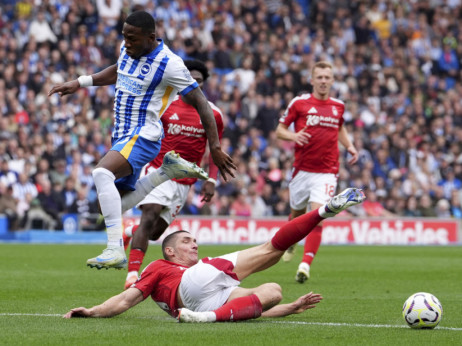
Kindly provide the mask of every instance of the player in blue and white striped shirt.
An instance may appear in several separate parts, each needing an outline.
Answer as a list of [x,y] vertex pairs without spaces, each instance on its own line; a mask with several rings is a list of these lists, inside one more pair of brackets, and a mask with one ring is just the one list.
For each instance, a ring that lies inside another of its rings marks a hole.
[[[87,261],[87,265],[99,268],[125,268],[127,262],[122,241],[122,211],[128,210],[139,202],[156,186],[169,179],[181,177],[177,174],[184,174],[177,169],[173,170],[163,166],[158,170],[138,180],[142,167],[156,157],[160,149],[163,130],[160,118],[178,92],[197,109],[208,138],[211,155],[224,178],[228,175],[234,177],[233,172],[236,168],[231,158],[221,150],[213,112],[197,83],[191,76],[180,57],[174,54],[155,34],[155,21],[149,13],[142,11],[137,11],[128,16],[124,24],[122,33],[124,37],[117,63],[91,76],[81,76],[76,80],[70,81],[52,88],[48,96],[57,93],[61,96],[73,93],[82,87],[116,84],[114,107],[115,118],[111,149],[100,161],[92,173],[95,184],[102,213],[106,224],[108,239],[107,247],[102,254]],[[170,156],[177,163],[185,165],[187,173],[203,179],[202,173],[192,167],[188,169],[186,161]],[[121,198],[119,191],[123,194]]]

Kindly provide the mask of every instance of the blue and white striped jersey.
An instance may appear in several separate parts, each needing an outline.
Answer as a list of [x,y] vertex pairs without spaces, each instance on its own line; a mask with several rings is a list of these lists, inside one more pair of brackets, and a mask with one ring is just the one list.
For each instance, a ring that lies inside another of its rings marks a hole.
[[156,49],[149,54],[136,59],[130,57],[126,54],[125,41],[122,42],[118,62],[116,89],[114,105],[115,121],[113,135],[113,141],[128,135],[138,134],[151,141],[156,141],[162,138],[163,128],[159,119],[178,93],[184,95],[198,86],[197,82],[193,79],[180,57],[175,54],[164,44],[162,40],[158,40],[159,44]]

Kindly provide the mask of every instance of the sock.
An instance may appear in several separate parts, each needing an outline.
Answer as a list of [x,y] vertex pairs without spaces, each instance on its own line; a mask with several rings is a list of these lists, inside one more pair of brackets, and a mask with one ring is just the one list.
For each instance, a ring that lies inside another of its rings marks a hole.
[[134,207],[140,202],[157,186],[170,179],[162,170],[163,169],[159,168],[143,177],[136,182],[135,186],[135,190],[127,193],[122,197],[122,213]]
[[[291,245],[295,244],[307,236],[311,231],[319,222],[323,220],[318,210],[313,210],[290,221],[279,229],[276,233],[271,240],[272,245],[277,249],[283,251],[287,250]],[[324,207],[318,208],[320,209]]]
[[116,246],[123,247],[122,232],[122,223],[121,200],[120,195],[114,183],[115,177],[113,173],[106,169],[100,167],[93,170],[92,174],[96,188],[99,202],[104,219],[107,231],[107,245],[112,247]]
[[128,272],[130,272],[134,271],[139,272],[141,266],[144,258],[145,257],[145,253],[139,249],[131,249],[129,254],[128,265]]
[[258,297],[254,293],[253,295],[237,298],[230,301],[214,311],[216,317],[216,321],[220,322],[231,321],[237,321],[257,318],[261,316],[262,312],[262,305]]
[[129,237],[133,237],[135,233],[139,226],[139,224],[135,224],[128,227],[124,230],[126,236]]
[[312,262],[320,246],[322,238],[322,227],[321,225],[317,225],[309,234],[306,238],[305,240],[304,249],[304,254],[302,260],[302,262],[306,262],[307,264],[311,265]]

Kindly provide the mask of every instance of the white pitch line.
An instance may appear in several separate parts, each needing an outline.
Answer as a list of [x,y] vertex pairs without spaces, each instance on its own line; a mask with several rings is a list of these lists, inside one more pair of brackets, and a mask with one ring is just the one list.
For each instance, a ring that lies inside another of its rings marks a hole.
[[[309,325],[327,326],[350,327],[375,328],[399,328],[401,329],[410,327],[404,325],[399,325],[377,324],[369,324],[347,323],[340,323],[318,322],[290,321],[262,321],[260,323],[286,324]],[[0,316],[25,316],[48,317],[62,317],[64,314],[58,314],[20,313],[0,313]],[[462,331],[462,328],[442,327],[438,325],[437,329],[457,331]],[[148,317],[134,317],[137,318],[144,319]]]
[[64,315],[62,314],[45,314],[27,313],[0,313],[0,316],[28,316],[47,317],[59,317]]
[[[318,322],[314,322],[292,321],[265,321],[265,323],[286,324],[312,325],[327,326],[361,327],[366,328],[410,328],[405,325],[397,325],[375,324],[368,324],[346,323],[340,323]],[[442,327],[438,325],[437,329],[451,330],[456,331],[462,331],[462,328]]]

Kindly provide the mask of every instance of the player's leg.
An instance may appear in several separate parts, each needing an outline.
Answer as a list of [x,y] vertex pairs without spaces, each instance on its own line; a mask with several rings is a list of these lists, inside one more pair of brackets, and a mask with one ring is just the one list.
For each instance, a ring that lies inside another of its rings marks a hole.
[[236,264],[233,270],[241,281],[246,277],[253,273],[266,269],[278,262],[284,251],[294,244],[306,237],[316,226],[320,222],[325,218],[332,217],[351,206],[361,203],[365,199],[365,195],[361,189],[354,188],[350,188],[345,190],[330,201],[316,210],[311,211],[303,215],[292,220],[280,228],[269,242],[239,252]]
[[142,213],[140,223],[133,234],[132,238],[131,247],[128,260],[128,271],[124,289],[129,288],[138,278],[140,269],[143,263],[144,258],[148,248],[149,240],[156,240],[165,231],[168,226],[167,222],[159,216],[160,215],[164,206],[157,204],[146,204],[142,206]]
[[[309,176],[310,173],[303,171],[298,171],[289,184],[289,193],[290,201],[291,213],[289,217],[289,221],[293,219],[306,213],[307,208],[310,195],[310,190],[311,188]],[[295,243],[288,248],[283,255],[282,258],[285,263],[291,261],[295,254],[295,250],[297,244]]]
[[239,321],[257,318],[261,316],[262,312],[267,310],[278,304],[282,299],[282,288],[276,283],[266,283],[254,288],[244,288],[238,287],[233,290],[226,303],[217,309],[212,311],[200,312],[194,312],[188,309],[181,309],[179,317],[179,322],[216,322]]
[[98,198],[107,229],[108,239],[108,247],[104,250],[102,254],[87,261],[87,265],[91,267],[102,268],[125,268],[127,261],[123,247],[122,230],[122,199],[117,191],[132,191],[136,188],[136,184],[142,168],[158,154],[161,145],[160,141],[152,142],[135,134],[129,136],[123,137],[113,142],[112,148],[101,160],[93,172],[93,176],[97,190]]
[[[337,176],[334,174],[311,173],[309,178],[312,183],[310,187],[310,210],[316,210],[329,201],[334,195],[337,184]],[[310,233],[305,239],[303,256],[296,273],[295,280],[300,283],[303,283],[310,278],[310,268],[315,256],[319,249],[322,239],[323,222],[321,221]]]
[[[282,260],[285,262],[290,262],[293,258],[295,254],[296,244],[295,244],[291,246],[283,253]],[[291,213],[289,216],[289,221],[293,219],[306,213],[306,209],[305,208],[301,210],[299,210],[291,209]]]
[[133,207],[139,203],[157,186],[171,179],[196,178],[204,180],[208,180],[208,174],[201,168],[194,163],[185,160],[173,151],[172,151],[165,154],[161,167],[149,173],[137,181],[135,186],[135,190],[123,196],[122,201],[122,210],[125,211]]
[[116,179],[132,174],[132,169],[128,161],[119,152],[111,150],[100,161],[92,173],[98,197],[100,208],[106,225],[107,233],[107,247],[102,254],[87,261],[87,265],[100,269],[104,267],[124,268],[126,265],[126,257],[123,250],[122,233],[122,223],[121,198],[118,189],[115,184]]

